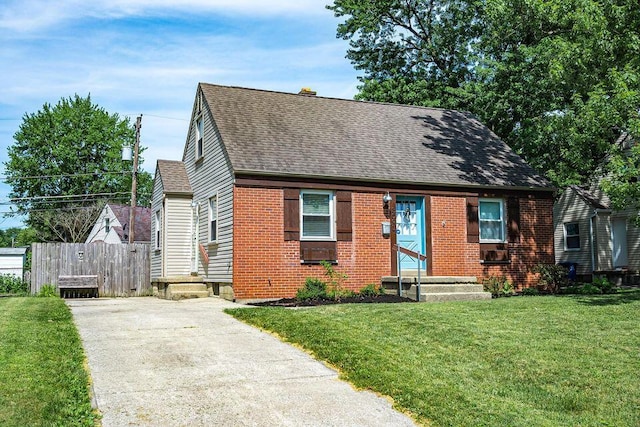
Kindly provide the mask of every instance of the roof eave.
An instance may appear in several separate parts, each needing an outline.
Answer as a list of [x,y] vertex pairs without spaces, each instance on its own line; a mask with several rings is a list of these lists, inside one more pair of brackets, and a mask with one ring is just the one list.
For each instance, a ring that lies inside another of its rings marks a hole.
[[253,175],[269,177],[280,177],[304,179],[318,179],[340,181],[359,181],[380,184],[431,186],[436,187],[448,187],[458,189],[491,190],[531,191],[542,192],[555,192],[556,188],[549,186],[545,187],[529,186],[507,186],[468,184],[469,185],[450,183],[423,182],[396,180],[387,180],[381,179],[343,176],[325,175],[314,174],[314,175],[305,174],[285,173],[278,171],[265,171],[239,170],[235,169],[235,175]]

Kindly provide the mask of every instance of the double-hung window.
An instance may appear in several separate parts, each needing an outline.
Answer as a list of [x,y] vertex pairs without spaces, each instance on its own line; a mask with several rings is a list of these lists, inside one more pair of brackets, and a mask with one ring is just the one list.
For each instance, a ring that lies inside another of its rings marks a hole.
[[305,190],[300,192],[301,232],[301,240],[335,240],[335,197],[333,192],[327,191]]
[[580,250],[580,239],[579,222],[569,222],[564,224],[565,250]]
[[196,151],[195,155],[197,160],[203,157],[204,153],[204,128],[203,119],[201,115],[200,117],[196,119],[196,129],[195,127],[196,135]]
[[506,221],[505,216],[504,203],[502,199],[479,199],[479,220],[480,242],[483,243],[501,243],[505,241],[505,235]]
[[209,216],[209,242],[217,242],[218,230],[217,226],[218,220],[218,207],[217,194],[209,199],[209,210],[208,208]]

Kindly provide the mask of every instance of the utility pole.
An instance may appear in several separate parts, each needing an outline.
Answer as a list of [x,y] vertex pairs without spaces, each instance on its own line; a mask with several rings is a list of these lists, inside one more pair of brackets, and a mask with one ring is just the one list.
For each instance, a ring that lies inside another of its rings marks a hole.
[[129,243],[134,243],[135,215],[137,200],[137,175],[138,163],[139,145],[142,114],[137,117],[135,127],[136,131],[133,158],[132,182],[131,191],[131,203],[129,223]]

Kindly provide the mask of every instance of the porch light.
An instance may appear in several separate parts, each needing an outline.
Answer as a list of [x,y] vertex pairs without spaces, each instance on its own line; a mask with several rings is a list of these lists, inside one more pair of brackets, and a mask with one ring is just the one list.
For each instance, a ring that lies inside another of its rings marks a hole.
[[392,197],[388,191],[387,191],[385,195],[383,197],[383,202],[385,205],[392,201]]

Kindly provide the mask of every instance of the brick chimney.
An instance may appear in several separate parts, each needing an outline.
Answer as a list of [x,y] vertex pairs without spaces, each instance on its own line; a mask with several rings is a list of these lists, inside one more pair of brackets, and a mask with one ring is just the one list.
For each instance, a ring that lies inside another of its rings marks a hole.
[[307,96],[316,96],[317,92],[312,90],[310,89],[312,88],[304,87],[303,87],[298,94],[300,95]]

